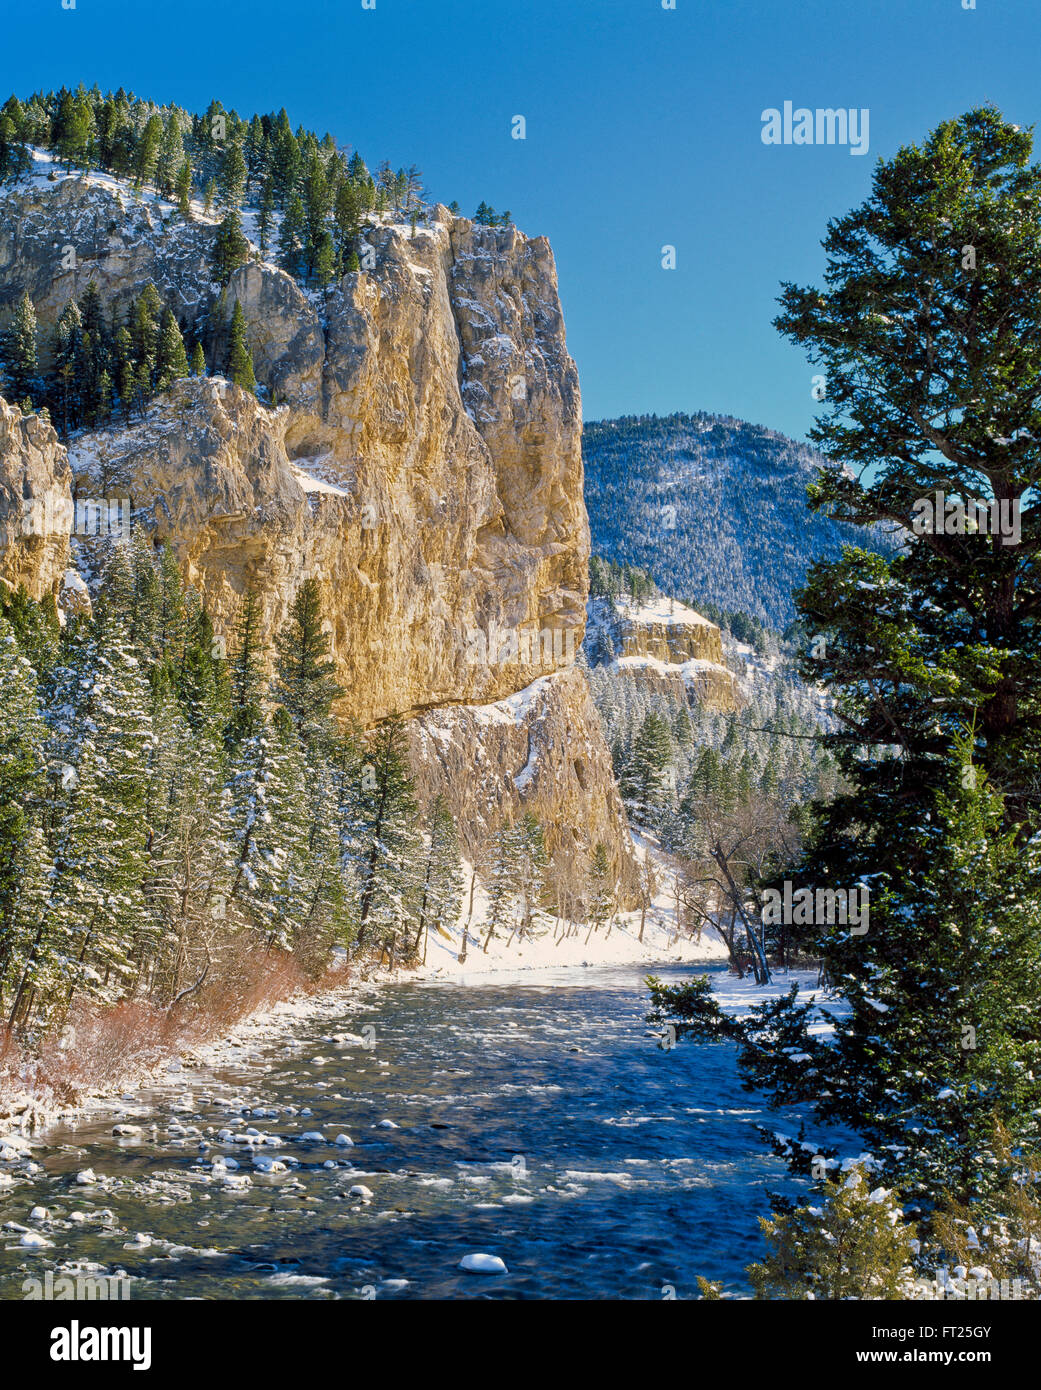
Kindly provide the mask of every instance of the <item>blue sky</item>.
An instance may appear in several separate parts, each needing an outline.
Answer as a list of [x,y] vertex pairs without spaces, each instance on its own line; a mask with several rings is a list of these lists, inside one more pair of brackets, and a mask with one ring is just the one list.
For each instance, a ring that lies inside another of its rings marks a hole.
[[[770,327],[780,280],[819,280],[825,222],[866,197],[875,160],[920,137],[942,119],[991,100],[1022,126],[1041,117],[1041,7],[1036,0],[978,0],[974,11],[957,0],[680,0],[668,11],[659,0],[378,0],[370,11],[354,0],[166,0],[77,0],[73,11],[56,0],[36,0],[4,14],[0,82],[4,94],[85,81],[199,109],[214,95],[243,114],[286,107],[292,120],[358,147],[369,163],[418,164],[431,194],[471,212],[481,198],[510,211],[523,231],[548,235],[555,249],[571,350],[579,365],[586,417],[702,409],[729,413],[803,437],[814,414],[810,366]],[[841,146],[765,146],[760,112],[788,100],[805,107],[869,108],[871,152],[860,158]],[[676,270],[661,269],[661,247],[676,246]],[[527,140],[511,139],[511,119],[525,116]]]

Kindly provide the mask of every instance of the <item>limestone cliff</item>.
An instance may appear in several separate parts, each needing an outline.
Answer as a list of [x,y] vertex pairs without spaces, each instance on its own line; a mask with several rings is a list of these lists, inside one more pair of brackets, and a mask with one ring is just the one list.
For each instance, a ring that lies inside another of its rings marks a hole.
[[37,601],[49,594],[57,595],[69,563],[69,532],[67,512],[71,510],[71,474],[65,453],[52,426],[37,415],[27,416],[0,399],[0,582],[13,589],[23,585]]
[[[373,269],[346,275],[326,292],[304,292],[286,273],[257,259],[236,271],[222,298],[206,267],[216,227],[204,220],[187,224],[154,198],[138,205],[104,179],[70,178],[0,198],[0,315],[28,288],[44,326],[94,278],[107,305],[124,305],[151,280],[220,364],[233,302],[242,304],[264,403],[218,379],[187,380],[154,401],[144,420],[76,436],[70,444],[71,484],[61,449],[54,456],[53,483],[82,497],[128,499],[134,526],[171,545],[226,636],[249,586],[260,594],[268,636],[280,627],[302,578],[316,574],[323,586],[346,715],[366,727],[395,712],[417,720],[412,740],[428,794],[480,756],[501,773],[499,791],[510,807],[532,804],[554,827],[551,840],[606,841],[620,880],[630,872],[631,851],[598,721],[572,662],[584,632],[588,530],[583,500],[578,380],[566,346],[552,254],[545,239],[475,225],[438,207],[425,227],[375,226],[366,233]],[[24,541],[4,563],[39,591],[56,588],[65,562],[57,539],[48,560],[33,560]],[[499,722],[480,713],[555,672],[526,705],[525,728],[505,741]],[[440,729],[454,730],[455,754],[429,759],[429,719],[448,705],[460,708]],[[519,744],[530,735],[534,752],[530,776],[517,782]],[[75,248],[75,269],[65,269],[61,248]],[[493,815],[493,791],[479,815]]]
[[594,664],[609,664],[612,670],[630,679],[645,691],[693,701],[720,711],[734,711],[745,703],[738,682],[725,662],[720,629],[688,606],[666,597],[638,603],[624,596],[612,600],[596,599],[590,602],[590,624],[586,642],[587,655]]

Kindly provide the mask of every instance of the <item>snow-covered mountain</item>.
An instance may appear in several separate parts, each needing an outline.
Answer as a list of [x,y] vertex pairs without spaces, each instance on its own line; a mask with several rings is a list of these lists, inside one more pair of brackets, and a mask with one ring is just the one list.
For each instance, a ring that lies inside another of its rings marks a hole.
[[646,568],[665,592],[688,602],[750,613],[774,629],[783,629],[796,616],[792,595],[813,559],[837,554],[843,543],[865,544],[864,531],[809,511],[805,489],[825,460],[817,451],[769,429],[731,417],[702,414],[651,415],[585,423],[584,430],[585,493],[595,554]]

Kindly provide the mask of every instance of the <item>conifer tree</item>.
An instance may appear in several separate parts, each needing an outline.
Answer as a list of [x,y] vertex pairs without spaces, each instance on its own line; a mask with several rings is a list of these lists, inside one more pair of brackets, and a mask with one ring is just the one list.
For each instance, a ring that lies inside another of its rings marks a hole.
[[172,310],[167,305],[162,312],[156,359],[156,386],[159,391],[167,390],[173,382],[188,375],[189,367],[182,334]]
[[160,147],[163,136],[163,123],[158,113],[153,113],[149,118],[138,140],[134,167],[135,177],[135,186],[140,189],[153,178],[158,160]]
[[232,208],[226,213],[219,226],[213,244],[211,262],[215,280],[223,286],[227,284],[234,270],[247,261],[249,254],[249,243],[242,230],[241,218],[237,208]]
[[5,366],[13,399],[20,403],[26,400],[32,401],[35,393],[39,388],[38,364],[37,319],[35,309],[26,290],[18,302],[8,337]]
[[298,275],[302,272],[306,231],[306,221],[303,204],[297,195],[293,195],[283,216],[279,231],[278,250],[278,265],[292,275]]
[[491,940],[495,938],[497,930],[503,928],[510,919],[518,885],[519,868],[518,861],[518,841],[512,820],[507,818],[500,826],[495,835],[491,858],[491,872],[485,937],[482,950],[486,954]]
[[417,824],[417,809],[406,749],[404,728],[400,720],[392,717],[379,726],[366,741],[352,815],[358,848],[357,876],[360,892],[357,950],[369,945],[388,946],[403,929],[413,912],[420,841]]
[[192,190],[192,170],[190,162],[186,157],[182,162],[178,171],[175,187],[175,194],[179,211],[186,220],[192,220],[191,200]]
[[[868,1172],[856,1165],[840,1181],[830,1184],[822,1199],[802,1208],[789,1208],[759,1221],[771,1248],[766,1260],[749,1266],[748,1274],[757,1299],[872,1300],[897,1300],[909,1296],[917,1240],[893,1191],[872,1184]],[[703,1293],[708,1286],[700,1279]]]
[[590,898],[588,913],[591,930],[598,931],[609,919],[614,909],[614,895],[610,872],[610,865],[606,847],[601,840],[595,845],[591,861],[589,877],[590,889]]
[[309,576],[301,585],[292,602],[288,623],[275,640],[276,656],[273,698],[285,708],[303,744],[309,749],[328,746],[333,736],[331,705],[345,692],[335,679],[335,664],[329,659],[330,639],[324,630],[320,586],[317,579]]
[[275,206],[275,196],[273,178],[269,175],[263,182],[259,196],[256,226],[259,249],[262,258],[266,257],[269,246],[269,240],[273,213]]
[[52,364],[54,387],[50,397],[55,416],[61,423],[61,434],[65,435],[79,422],[81,415],[79,369],[81,358],[82,320],[79,307],[74,300],[68,300],[55,327],[52,339]]
[[221,206],[230,211],[237,211],[242,205],[245,194],[247,170],[241,144],[238,140],[232,139],[227,146],[221,163],[218,181],[218,193]]
[[248,343],[246,324],[240,301],[236,300],[233,309],[230,332],[230,341],[227,373],[230,380],[247,391],[255,391],[256,385],[252,356]]
[[42,812],[44,804],[46,727],[40,712],[36,674],[6,618],[0,616],[0,1016],[5,1017],[6,986],[17,977],[32,948],[33,928],[42,910],[49,862],[42,833]]
[[231,750],[245,739],[257,735],[263,724],[263,692],[264,650],[261,638],[261,606],[255,591],[251,588],[246,592],[236,623],[234,643],[229,660],[229,695],[230,711],[224,740]]
[[422,884],[417,893],[416,916],[416,933],[409,952],[410,956],[417,957],[422,946],[424,960],[426,953],[426,942],[431,928],[444,934],[458,918],[462,895],[462,871],[455,823],[443,796],[438,796],[431,808],[427,820],[427,844],[423,865]]

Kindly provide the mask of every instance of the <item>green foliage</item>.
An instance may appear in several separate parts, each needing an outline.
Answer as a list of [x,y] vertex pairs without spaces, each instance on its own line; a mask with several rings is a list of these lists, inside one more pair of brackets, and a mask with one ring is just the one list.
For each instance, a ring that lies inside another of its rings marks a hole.
[[234,306],[231,320],[227,375],[237,385],[248,391],[255,391],[256,383],[252,355],[248,344],[247,327],[240,301],[236,300]]
[[822,1194],[819,1203],[774,1214],[772,1219],[760,1218],[760,1225],[771,1248],[764,1262],[752,1264],[747,1271],[757,1299],[894,1300],[907,1298],[916,1243],[914,1229],[905,1222],[903,1212],[893,1193],[881,1187],[872,1188],[866,1170],[856,1165]]
[[108,1005],[135,996],[172,1008],[232,978],[245,948],[290,953],[315,977],[366,927],[363,948],[399,945],[402,954],[414,954],[422,932],[452,923],[459,912],[460,868],[455,826],[443,802],[433,806],[422,836],[402,729],[396,722],[370,736],[363,755],[330,718],[335,693],[317,590],[304,586],[278,643],[274,682],[266,672],[260,601],[247,593],[228,658],[196,593],[184,587],[171,551],[156,552],[145,535],[110,549],[91,617],[59,629],[53,603],[40,607],[23,591],[3,596],[0,623],[0,1019],[27,1040],[59,1025],[77,999]]

